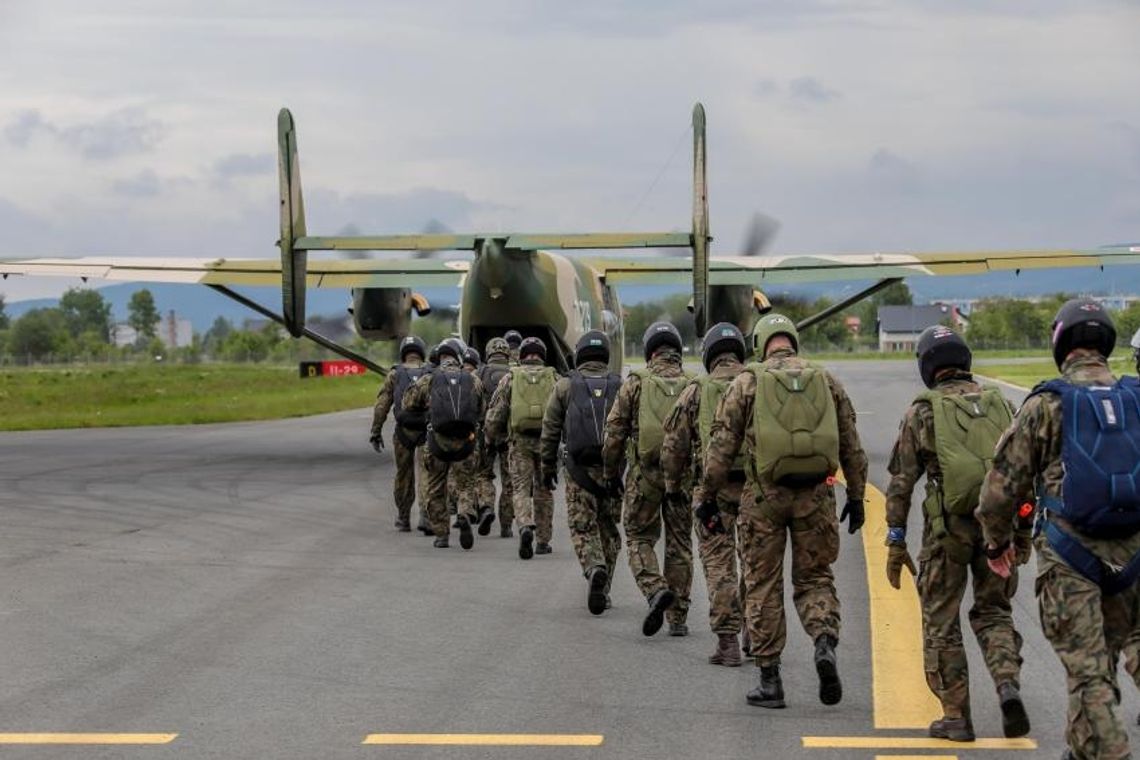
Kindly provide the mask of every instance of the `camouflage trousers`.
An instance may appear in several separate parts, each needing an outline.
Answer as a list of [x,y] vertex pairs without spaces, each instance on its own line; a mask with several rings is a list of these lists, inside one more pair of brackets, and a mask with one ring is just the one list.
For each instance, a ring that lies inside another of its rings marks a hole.
[[839,639],[840,608],[831,567],[838,557],[839,543],[838,523],[833,488],[826,486],[796,490],[769,485],[760,501],[753,497],[751,488],[745,488],[738,525],[745,585],[745,611],[752,655],[761,666],[779,663],[786,641],[786,617],[784,607],[784,556],[787,539],[791,538],[793,601],[804,629],[813,641],[824,633]]
[[[1116,672],[1119,656],[1130,640],[1136,640],[1140,623],[1140,588],[1136,587],[1110,597],[1062,560],[1043,535],[1037,538],[1038,574],[1035,585],[1043,633],[1050,642],[1065,668],[1069,695],[1066,740],[1075,758],[1121,759],[1131,757],[1128,736],[1119,714],[1119,694]],[[1140,548],[1139,534],[1124,541],[1080,539],[1098,556],[1123,567]]]
[[[563,470],[566,482],[565,489],[569,530],[572,544],[584,574],[596,566],[604,566],[611,582],[616,568],[616,562],[621,546],[621,535],[618,526],[620,519],[620,503],[615,499],[598,497],[588,492],[571,477],[567,471]],[[585,468],[585,472],[597,483],[603,483],[601,467]]]
[[928,686],[941,703],[945,717],[951,718],[970,717],[969,674],[966,654],[963,643],[960,611],[967,585],[972,581],[973,604],[968,613],[968,618],[995,686],[1008,682],[1020,687],[1020,678],[1022,637],[1013,626],[1011,600],[1017,589],[1017,571],[1006,580],[990,571],[980,545],[976,547],[971,563],[965,564],[951,559],[939,541],[929,541],[920,553],[918,583],[922,612],[924,667]]
[[511,526],[514,520],[513,489],[509,468],[507,450],[484,445],[477,478],[477,499],[480,506],[495,506],[496,500],[495,477],[495,464],[497,460],[501,487],[498,499],[498,516],[501,526]]
[[738,634],[742,626],[743,584],[741,574],[738,570],[738,536],[737,521],[740,502],[718,499],[722,522],[726,533],[715,533],[708,531],[698,521],[696,527],[698,551],[705,577],[709,602],[709,621],[712,632],[719,634]]
[[426,510],[429,524],[436,536],[448,536],[450,532],[450,524],[448,512],[448,491],[454,489],[461,495],[458,501],[459,514],[466,515],[471,521],[475,518],[473,493],[476,461],[473,455],[459,462],[448,462],[435,457],[425,447],[423,456],[426,475]]
[[396,472],[393,483],[393,499],[397,514],[397,519],[410,520],[410,514],[416,495],[417,448],[410,448],[403,444],[398,436],[393,436],[392,446],[396,467]]
[[[692,534],[693,516],[691,506],[686,500],[674,503],[665,498],[662,476],[655,472],[650,481],[638,467],[631,467],[627,478],[623,511],[629,567],[639,588],[647,599],[660,590],[668,588],[676,594],[676,601],[665,615],[670,624],[685,622],[690,602],[693,566]],[[664,574],[660,568],[655,549],[664,529]]]
[[549,543],[552,537],[553,523],[553,494],[543,486],[541,478],[541,466],[536,438],[534,443],[511,441],[509,453],[509,465],[512,481],[515,516],[520,526],[534,526],[536,540],[540,543]]

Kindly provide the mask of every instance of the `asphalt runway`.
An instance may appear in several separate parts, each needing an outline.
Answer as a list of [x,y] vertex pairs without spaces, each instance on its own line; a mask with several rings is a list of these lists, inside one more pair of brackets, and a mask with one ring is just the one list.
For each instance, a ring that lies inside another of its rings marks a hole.
[[[909,715],[927,689],[912,676],[920,641],[906,635],[887,651],[884,637],[907,631],[908,606],[883,618],[874,635],[863,538],[844,534],[837,575],[844,625],[839,655],[846,696],[836,708],[819,704],[810,643],[792,615],[783,669],[789,709],[772,712],[747,706],[743,695],[754,684],[754,668],[724,669],[705,663],[716,639],[708,630],[703,575],[695,576],[690,638],[642,637],[639,626],[646,608],[622,559],[613,589],[614,608],[597,619],[585,610],[585,585],[569,544],[559,491],[553,555],[520,562],[513,540],[477,538],[473,551],[432,549],[430,539],[393,531],[391,502],[392,456],[374,454],[367,444],[370,409],[294,420],[205,426],[0,434],[0,740],[78,741],[61,733],[94,733],[99,741],[165,741],[158,745],[6,745],[4,757],[96,758],[173,757],[211,758],[524,757],[556,758],[905,757],[1058,757],[1061,751],[1066,696],[1059,662],[1040,633],[1031,582],[1023,582],[1016,601],[1017,624],[1025,636],[1023,684],[1036,750],[906,747],[925,734]],[[910,362],[846,362],[833,365],[854,398],[875,486],[886,488],[886,461],[900,415],[919,387]],[[496,734],[489,741],[573,739],[601,745],[532,747],[365,744],[380,734],[410,735]],[[1000,721],[992,687],[969,633],[975,724],[980,737],[1000,737]],[[1124,716],[1137,740],[1135,689],[1125,682]],[[922,517],[913,509],[912,536]]]

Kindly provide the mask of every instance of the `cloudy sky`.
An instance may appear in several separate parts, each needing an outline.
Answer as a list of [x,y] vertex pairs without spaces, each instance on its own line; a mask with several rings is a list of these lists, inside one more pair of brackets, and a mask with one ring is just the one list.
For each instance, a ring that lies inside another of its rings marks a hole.
[[[514,0],[411,2],[147,0],[0,0],[0,256],[105,254],[273,256],[276,224],[275,117],[281,105],[291,108],[297,121],[310,233],[332,235],[351,223],[363,232],[418,232],[432,217],[460,230],[595,231],[687,229],[690,211],[689,110],[700,99],[708,110],[710,200],[715,252],[730,253],[741,244],[750,214],[760,210],[782,221],[775,252],[808,252],[1081,245],[1140,240],[1140,8],[1134,0],[723,0],[719,2]],[[66,283],[9,280],[0,284],[9,301],[61,291]]]

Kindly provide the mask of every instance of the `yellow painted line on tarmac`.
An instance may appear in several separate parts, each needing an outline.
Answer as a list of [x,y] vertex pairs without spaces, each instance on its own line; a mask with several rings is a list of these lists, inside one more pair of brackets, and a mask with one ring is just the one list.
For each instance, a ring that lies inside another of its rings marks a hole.
[[365,737],[363,744],[368,745],[444,745],[467,746],[575,746],[585,747],[602,746],[604,739],[604,735],[581,734],[443,734],[387,733],[383,734],[371,734]]
[[0,744],[7,745],[152,745],[169,744],[177,738],[177,733],[160,734],[155,733],[0,733]]
[[922,737],[859,736],[839,737],[802,737],[804,749],[859,749],[882,750],[896,749],[915,750],[935,749],[964,751],[969,750],[1017,750],[1021,751],[1037,749],[1037,744],[1034,740],[1026,738],[1009,739],[999,738],[982,738],[966,743]]
[[926,754],[918,755],[905,755],[891,754],[889,755],[876,755],[874,760],[958,760],[958,755],[930,755]]
[[885,495],[868,483],[866,490],[866,520],[861,532],[865,556],[869,591],[872,659],[874,729],[900,729],[925,728],[942,714],[941,705],[927,687],[922,650],[921,608],[914,579],[904,567],[902,574],[902,589],[892,588],[886,577],[887,548],[886,543]]

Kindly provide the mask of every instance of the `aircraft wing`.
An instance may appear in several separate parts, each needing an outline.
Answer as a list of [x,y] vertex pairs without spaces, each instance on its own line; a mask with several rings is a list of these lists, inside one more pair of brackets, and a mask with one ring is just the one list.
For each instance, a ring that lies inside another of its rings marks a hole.
[[[867,280],[900,277],[983,274],[988,272],[1030,269],[1077,267],[1099,267],[1140,263],[1140,243],[1088,249],[1040,249],[995,251],[805,255],[734,257],[711,257],[709,264],[708,285],[753,285],[813,282],[840,280]],[[692,264],[686,257],[589,257],[590,265],[603,272],[608,284],[669,284],[689,281]]]
[[[126,281],[240,286],[281,286],[282,266],[280,259],[263,259],[107,257],[0,259],[0,275],[50,276]],[[374,258],[350,260],[311,260],[307,265],[306,286],[321,288],[458,286],[469,268],[471,262],[463,260]]]

